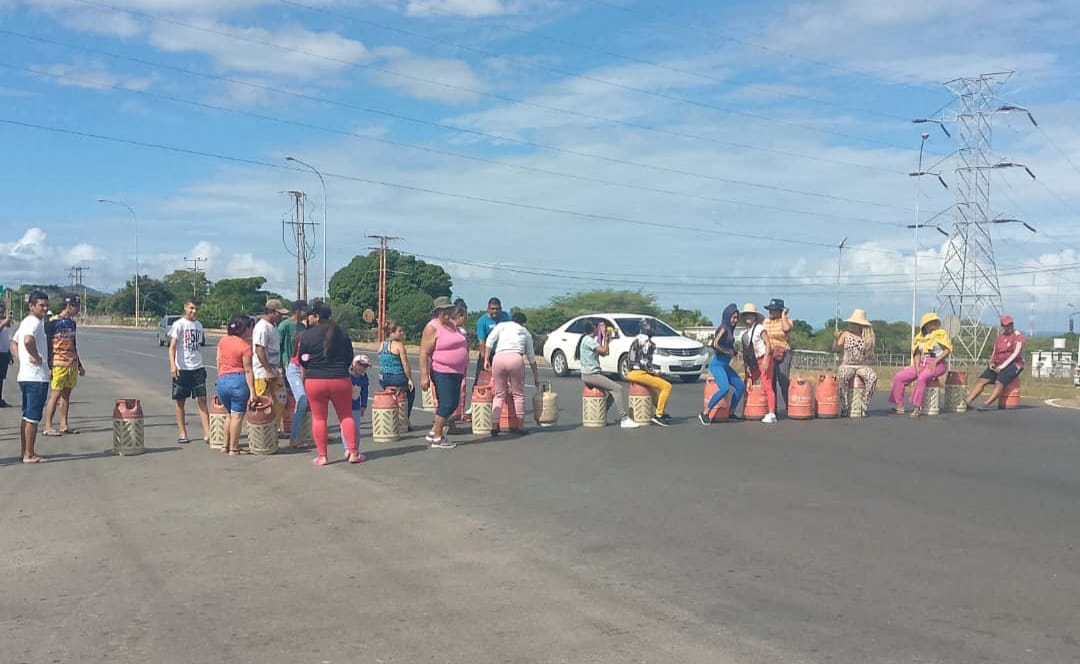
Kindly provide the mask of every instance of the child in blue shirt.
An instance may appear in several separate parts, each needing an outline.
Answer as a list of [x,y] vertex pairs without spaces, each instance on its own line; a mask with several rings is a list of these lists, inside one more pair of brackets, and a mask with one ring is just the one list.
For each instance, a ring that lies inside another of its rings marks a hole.
[[[370,361],[367,355],[359,354],[354,357],[351,365],[350,374],[352,386],[352,413],[356,430],[357,448],[359,452],[360,431],[361,421],[367,409],[369,386],[369,380],[366,372],[370,365]],[[343,437],[342,442],[348,455],[347,447]]]

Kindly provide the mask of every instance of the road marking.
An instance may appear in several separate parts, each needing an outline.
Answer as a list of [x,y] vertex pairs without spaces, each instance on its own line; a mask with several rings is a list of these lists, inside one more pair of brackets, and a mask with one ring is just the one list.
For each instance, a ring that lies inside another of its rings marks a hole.
[[1056,408],[1067,409],[1077,409],[1077,407],[1058,403],[1061,399],[1056,398],[1052,398],[1044,401],[1044,403],[1051,406]]

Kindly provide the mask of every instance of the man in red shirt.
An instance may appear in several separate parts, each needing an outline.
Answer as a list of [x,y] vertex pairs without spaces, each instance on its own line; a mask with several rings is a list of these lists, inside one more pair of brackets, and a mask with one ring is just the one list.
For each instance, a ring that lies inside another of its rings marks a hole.
[[982,373],[967,396],[966,400],[968,407],[992,383],[996,384],[990,396],[983,404],[987,407],[996,402],[1007,386],[1018,377],[1024,368],[1023,357],[1023,346],[1025,339],[1022,333],[1015,330],[1014,320],[1011,316],[1003,315],[1000,320],[1002,331],[997,337],[988,369]]

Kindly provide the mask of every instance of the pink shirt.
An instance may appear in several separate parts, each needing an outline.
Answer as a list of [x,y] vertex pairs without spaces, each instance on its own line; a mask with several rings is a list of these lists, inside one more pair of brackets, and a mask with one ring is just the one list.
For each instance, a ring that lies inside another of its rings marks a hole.
[[1022,352],[1022,348],[1025,338],[1023,334],[1018,331],[1014,331],[1011,335],[999,334],[995,341],[993,354],[991,359],[991,363],[1000,368],[1004,368],[1008,360],[1015,355],[1015,357],[1010,364],[1014,365],[1018,368],[1024,368]]
[[445,327],[436,320],[430,323],[436,331],[436,339],[431,358],[432,370],[439,373],[464,375],[467,371],[469,358],[467,339],[458,329]]

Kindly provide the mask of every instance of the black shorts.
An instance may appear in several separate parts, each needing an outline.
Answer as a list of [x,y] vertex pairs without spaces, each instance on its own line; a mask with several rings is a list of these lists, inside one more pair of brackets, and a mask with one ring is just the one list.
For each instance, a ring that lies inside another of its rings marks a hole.
[[1015,380],[1024,369],[1021,367],[1017,367],[1014,363],[1000,371],[995,371],[989,368],[981,374],[980,379],[984,379],[992,382],[996,382],[1006,386]]
[[181,401],[190,398],[206,398],[206,382],[207,374],[205,368],[191,370],[179,370],[179,377],[172,379],[172,400]]

